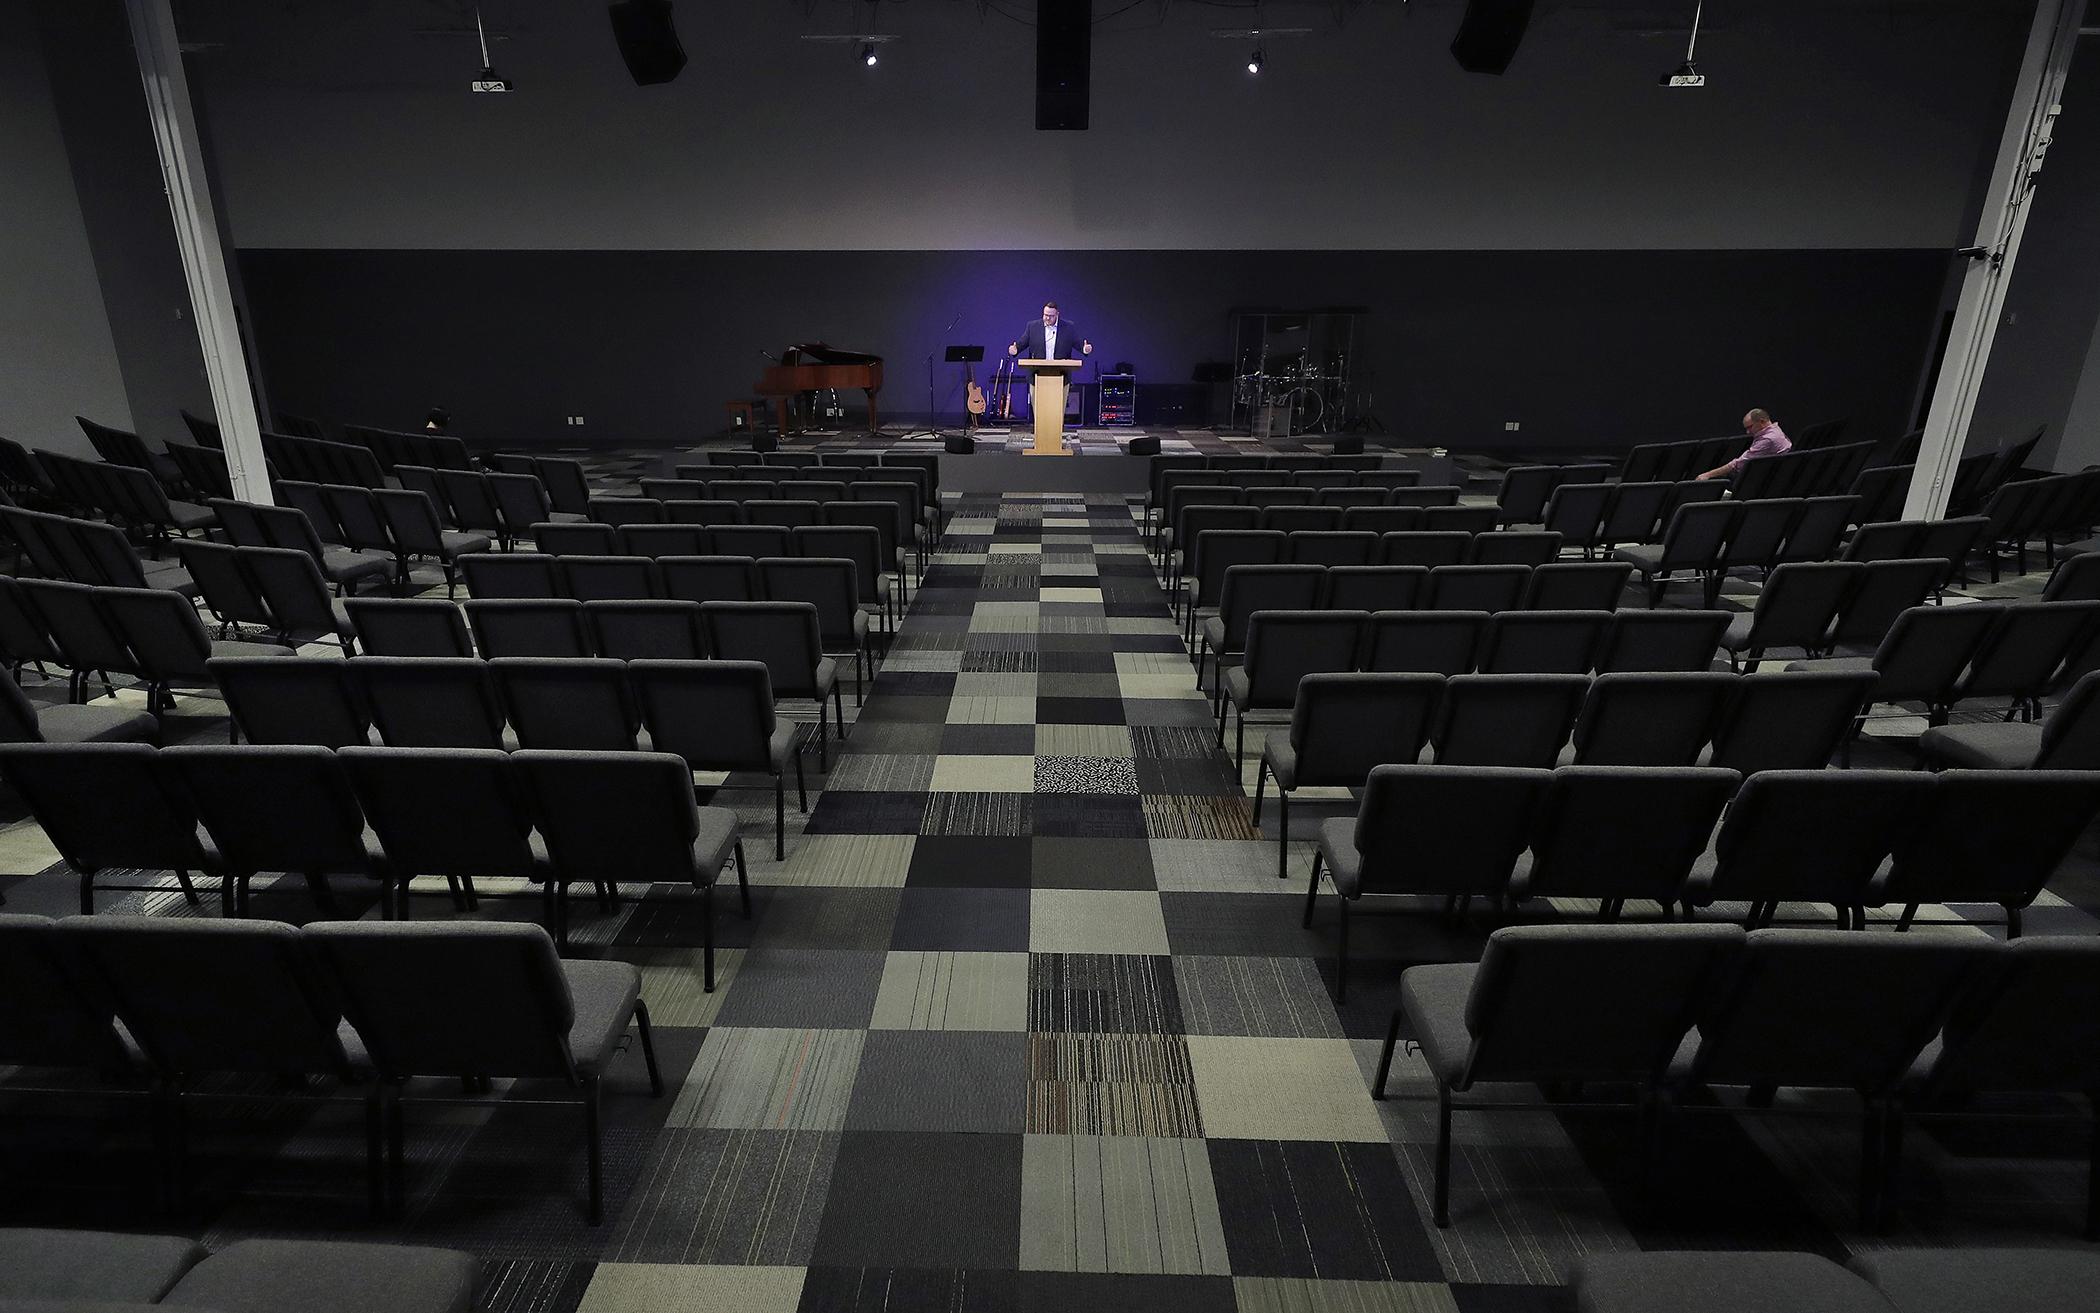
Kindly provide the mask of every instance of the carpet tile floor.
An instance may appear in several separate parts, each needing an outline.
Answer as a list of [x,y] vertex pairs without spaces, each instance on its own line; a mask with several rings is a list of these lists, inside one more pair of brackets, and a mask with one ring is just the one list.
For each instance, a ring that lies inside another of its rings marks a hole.
[[[1358,921],[1349,1003],[1335,1005],[1332,911],[1304,930],[1298,916],[1310,844],[1293,842],[1287,881],[1250,799],[1254,768],[1223,755],[1129,505],[1117,497],[1011,494],[959,499],[905,621],[827,774],[810,761],[810,810],[790,811],[786,860],[750,843],[753,916],[723,911],[718,990],[701,990],[698,906],[688,890],[632,888],[612,912],[578,906],[574,952],[641,964],[669,1088],[649,1099],[638,1053],[623,1053],[609,1071],[606,1223],[585,1225],[577,1119],[522,1083],[489,1106],[431,1106],[410,1118],[406,1216],[382,1225],[366,1220],[357,1097],[295,1097],[263,1084],[195,1116],[193,1199],[172,1219],[155,1208],[144,1132],[124,1110],[38,1105],[0,1085],[0,1223],[185,1229],[214,1243],[257,1233],[395,1239],[464,1246],[486,1260],[485,1306],[527,1313],[1131,1310],[1479,1313],[1564,1309],[1568,1264],[1587,1251],[1705,1246],[1799,1248],[1833,1255],[1889,1244],[2075,1244],[2087,1148],[2076,1132],[1915,1134],[1889,1232],[1868,1238],[1852,1229],[1853,1119],[1681,1117],[1652,1197],[1633,1181],[1630,1124],[1577,1107],[1456,1120],[1451,1228],[1429,1224],[1434,1105],[1420,1058],[1402,1052],[1387,1103],[1369,1098],[1369,1075],[1408,964],[1476,958],[1489,924],[1412,911]],[[0,887],[11,911],[68,912],[73,885],[31,823],[0,830]],[[770,781],[730,775],[712,793],[759,835],[771,829]],[[171,737],[224,741],[222,709],[185,696]],[[2089,899],[2050,897],[2034,924],[2090,934]],[[105,913],[192,914],[176,894],[108,894]],[[304,920],[318,915],[302,887],[259,892],[257,914]],[[1354,809],[1340,791],[1306,791],[1293,833]],[[1877,723],[1858,763],[1902,759],[1905,725]],[[2065,887],[2094,888],[2089,843]],[[530,916],[533,904],[489,902],[482,916]],[[1729,606],[1753,601],[1748,582],[1730,584]],[[2013,595],[2038,579],[1964,596]]]

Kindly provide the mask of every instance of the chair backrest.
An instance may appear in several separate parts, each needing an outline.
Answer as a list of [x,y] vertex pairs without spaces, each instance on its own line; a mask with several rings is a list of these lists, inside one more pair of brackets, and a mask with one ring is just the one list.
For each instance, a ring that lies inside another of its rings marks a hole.
[[[1566,480],[1563,473],[1564,467],[1552,465],[1516,465],[1505,470],[1497,498],[1500,522],[1507,524],[1532,523],[1542,520],[1547,500],[1555,489]],[[1602,467],[1590,466],[1591,471]]]
[[443,534],[444,528],[440,508],[445,504],[426,492],[412,488],[374,490],[373,495],[394,542],[396,553],[402,555],[443,556],[445,549]]
[[1455,485],[1417,485],[1392,488],[1389,500],[1390,505],[1429,508],[1457,505],[1462,490]]
[[744,509],[748,524],[772,526],[789,529],[821,523],[824,503],[812,500],[791,500],[783,497],[776,500],[765,500],[748,503]]
[[0,576],[0,660],[17,663],[48,660],[62,663],[62,655],[54,644],[42,618],[35,610],[16,579],[10,576]]
[[198,836],[197,809],[161,762],[157,748],[141,743],[43,744],[0,744],[0,776],[25,800],[46,837],[73,868],[82,873],[121,868],[152,870],[201,870],[208,862]]
[[2100,770],[2100,671],[2089,671],[2078,679],[2056,708],[2043,722],[2041,740],[2033,766],[2039,769],[2078,770]]
[[584,604],[585,618],[593,649],[601,656],[626,661],[641,659],[696,660],[705,655],[705,644],[699,618],[698,603],[678,600],[647,599],[591,601]]
[[1998,946],[1987,940],[1913,935],[1847,935],[1822,930],[1764,929],[1749,933],[1736,971],[1703,1012],[1698,1025],[1701,1040],[1691,1062],[1691,1078],[1714,1083],[1844,1088],[1878,1095],[1899,1078],[1942,1025],[1958,992]]
[[591,495],[587,476],[582,462],[571,458],[535,457],[534,461],[535,471],[542,480],[554,510],[561,514],[587,514]]
[[1492,615],[1476,666],[1482,674],[1586,674],[1591,670],[1596,650],[1611,619],[1610,611],[1578,611],[1509,610]]
[[503,748],[504,716],[483,660],[468,658],[360,656],[350,661],[351,676],[383,741],[390,747],[461,747],[499,749]]
[[1325,576],[1325,592],[1321,605],[1330,609],[1375,612],[1414,609],[1427,584],[1429,568],[1417,566],[1364,565],[1330,566]]
[[1289,534],[1314,531],[1335,531],[1341,529],[1343,512],[1340,506],[1276,505],[1261,508],[1258,528]]
[[698,815],[687,761],[669,753],[607,753],[527,750],[513,754],[512,760],[523,769],[535,800],[537,827],[545,842],[553,868],[566,879],[695,883],[711,880],[715,872],[696,870],[693,844],[698,832]]
[[730,601],[745,602],[759,599],[759,591],[754,558],[746,556],[696,556],[664,558],[658,562],[666,598],[695,602]]
[[855,624],[860,594],[857,569],[851,559],[818,557],[775,557],[756,561],[762,592],[771,601],[806,602],[816,608],[822,644],[831,651],[851,651],[856,644]]
[[533,473],[491,472],[483,476],[485,488],[495,504],[502,531],[512,536],[527,534],[533,525],[548,521],[554,508],[540,479]]
[[1425,531],[1454,531],[1476,536],[1495,531],[1497,527],[1497,510],[1492,506],[1431,505],[1425,508],[1422,524]]
[[1444,681],[1441,676],[1431,674],[1328,672],[1308,675],[1299,682],[1288,739],[1296,754],[1297,785],[1359,787],[1377,765],[1415,763],[1427,739]]
[[1533,568],[1521,604],[1527,610],[1616,610],[1632,571],[1631,564],[1619,561],[1551,561]]
[[1590,679],[1582,675],[1467,675],[1447,679],[1434,735],[1437,761],[1441,765],[1551,768],[1568,738],[1587,692]]
[[1550,494],[1540,517],[1545,530],[1561,533],[1564,545],[1587,547],[1601,541],[1599,534],[1608,507],[1615,496],[1617,485],[1604,483],[1569,484],[1558,485]]
[[63,943],[87,962],[125,1027],[159,1072],[189,1078],[218,1073],[348,1075],[348,1062],[339,1039],[340,1005],[330,981],[317,968],[294,926],[262,920],[104,916],[68,918],[58,924]]
[[394,553],[397,547],[379,500],[372,488],[361,485],[322,485],[320,491],[344,545],[357,549]]
[[1381,534],[1380,563],[1391,565],[1410,565],[1440,568],[1462,564],[1471,536],[1462,532],[1411,530]]
[[1848,494],[1805,497],[1778,557],[1779,561],[1825,561],[1837,557],[1847,526],[1854,521],[1858,499]]
[[[751,523],[717,526],[710,529],[711,546],[717,555],[742,556],[754,559],[787,555],[789,551],[791,527],[785,525]],[[891,509],[879,503],[864,503],[885,512]]]
[[336,618],[327,583],[313,557],[292,548],[240,548],[241,564],[270,610],[272,627],[285,634],[320,634],[332,636],[336,633]]
[[1302,610],[1256,612],[1251,616],[1246,639],[1243,669],[1248,681],[1249,708],[1278,708],[1294,706],[1299,679],[1311,673],[1354,671],[1368,613]]
[[308,745],[188,745],[163,749],[163,758],[191,800],[228,868],[237,872],[281,872],[315,875],[368,873],[369,863],[363,840],[363,820],[341,766],[330,749]]
[[1864,647],[1878,645],[1904,611],[1928,601],[1944,570],[1944,562],[1930,558],[1898,558],[1859,563],[1862,570],[1845,600],[1831,637],[1837,644]]
[[178,593],[154,588],[97,588],[94,600],[133,655],[135,672],[152,682],[208,682],[206,663],[212,646],[192,603]]
[[1709,671],[1730,617],[1730,612],[1715,610],[1617,610],[1596,658],[1597,672]]
[[510,599],[549,599],[563,596],[553,555],[537,552],[490,553],[476,552],[460,557],[459,567],[467,583],[470,597],[483,600]]
[[588,555],[574,558],[555,557],[557,576],[564,596],[583,602],[602,600],[643,600],[662,595],[656,562],[645,556],[621,556]]
[[472,638],[458,605],[441,598],[400,598],[354,597],[344,601],[359,646],[367,655],[402,657],[473,657]]
[[2084,650],[2100,623],[2100,601],[2038,602],[2005,607],[1997,623],[1973,655],[1971,668],[1962,686],[1963,697],[2002,696],[2020,699],[2036,696],[2046,689],[2067,660]]
[[1558,532],[1499,530],[1476,534],[1471,542],[1467,563],[1481,565],[1519,565],[1530,567],[1552,562],[1558,557],[1563,542]]
[[1712,836],[1715,825],[1742,778],[1734,772],[1719,768],[1573,765],[1557,769],[1534,829],[1527,896],[1674,901]]
[[1366,671],[1384,673],[1423,673],[1449,676],[1471,672],[1490,618],[1487,612],[1435,611],[1380,611],[1369,616],[1362,665]]
[[1922,823],[1931,804],[1933,777],[1926,773],[1897,770],[1773,770],[1746,777],[1715,844],[1717,863],[1709,891],[1712,898],[1724,900],[1796,900],[1846,905],[1861,902],[1870,881],[1908,829]]
[[[618,555],[623,551],[623,532],[611,525],[592,522],[579,523],[543,523],[533,526],[532,540],[535,553],[556,556]],[[632,528],[655,528],[661,526],[641,525]],[[471,566],[472,561],[462,560],[462,567]],[[476,559],[488,559],[478,554]],[[469,577],[471,587],[472,572]]]
[[134,1063],[115,1030],[112,1004],[102,991],[82,986],[88,970],[52,920],[39,916],[0,913],[0,993],[9,1003],[0,1013],[0,1063],[33,1067],[73,1067],[113,1073],[128,1071]]
[[[667,521],[671,523],[702,527],[740,524],[745,522],[743,507],[739,503],[714,499],[697,500],[674,500],[665,502]],[[642,526],[624,526],[631,529]]]
[[1344,507],[1342,526],[1343,530],[1371,532],[1382,535],[1386,533],[1415,531],[1421,528],[1423,508],[1382,506],[1356,507]]
[[588,504],[588,513],[590,520],[616,526],[640,523],[657,523],[666,520],[662,501],[648,498],[592,496]]
[[1820,648],[1826,641],[1845,602],[1850,598],[1864,576],[1865,566],[1858,562],[1822,561],[1786,563],[1772,569],[1755,606],[1745,646],[1753,652],[1772,647]]
[[1863,523],[1855,530],[1843,549],[1842,560],[1870,561],[1913,557],[1926,521],[1889,520]]
[[1874,654],[1873,664],[1879,676],[1874,693],[1876,700],[1897,701],[1918,700],[1940,708],[1954,701],[1960,678],[1978,647],[1997,625],[2003,607],[1997,603],[1959,606],[1913,606],[1898,615]]
[[241,562],[242,549],[222,543],[185,539],[176,543],[177,556],[198,587],[200,599],[222,623],[270,626],[274,622],[262,595]]
[[701,526],[680,523],[628,525],[618,530],[620,552],[628,555],[656,559],[668,556],[706,555],[711,547],[711,535]]
[[24,579],[18,582],[23,596],[43,623],[64,664],[73,670],[137,673],[137,662],[121,633],[89,585],[55,580]]
[[1915,825],[1898,836],[1882,898],[1902,903],[1995,902],[2018,909],[2032,903],[2071,852],[2100,806],[2100,773],[2084,769],[1948,770],[1935,775],[1929,806],[1921,809]]
[[1747,674],[1740,677],[1713,740],[1712,764],[1737,769],[1747,776],[1766,770],[1820,770],[1851,732],[1854,721],[1871,699],[1878,676],[1871,672],[1809,670],[1797,672]]
[[[326,964],[341,993],[345,1010],[380,1073],[387,1076],[496,1076],[577,1079],[568,1037],[575,1018],[574,1004],[551,938],[537,925],[504,922],[380,923],[333,922],[310,927],[306,934],[313,953]],[[468,989],[502,1001],[501,1007],[429,1006],[434,999],[455,998]]]
[[1697,1016],[1698,1006],[1737,959],[1744,937],[1739,927],[1716,925],[1538,925],[1502,927],[1490,935],[1465,1006],[1465,1022],[1472,1041],[1459,1089],[1486,1081],[1652,1080],[1661,1073]]
[[1513,611],[1531,582],[1531,567],[1527,565],[1438,565],[1430,574],[1430,591],[1425,605],[1436,611]]
[[368,743],[369,719],[350,687],[344,662],[263,657],[215,658],[208,663],[211,676],[218,685],[234,721],[250,744],[310,744],[332,749]]
[[521,747],[581,751],[631,751],[636,748],[639,716],[627,684],[624,661],[602,658],[541,658],[517,657],[490,660],[490,674]]
[[1321,530],[1288,531],[1284,557],[1284,562],[1301,565],[1362,567],[1371,565],[1378,552],[1378,535],[1363,531]]
[[773,771],[773,740],[778,728],[770,679],[762,661],[679,661],[637,660],[629,663],[628,672],[633,691],[655,750],[681,756],[693,770],[752,770]]
[[1225,633],[1221,652],[1234,653],[1244,649],[1248,621],[1257,610],[1313,610],[1319,607],[1326,572],[1325,567],[1281,564],[1236,564],[1225,569],[1218,595],[1219,614]]
[[[320,540],[327,543],[344,543],[345,537],[321,483],[284,479],[277,482],[275,492],[284,499],[282,506],[302,513]],[[278,545],[297,546],[295,542],[285,542]]]
[[822,637],[817,607],[805,601],[711,601],[703,603],[702,621],[711,654],[721,660],[761,662],[767,667],[775,697],[812,698],[818,696],[817,672],[822,656]]
[[2065,556],[2051,573],[2040,600],[2047,601],[2100,600],[2100,551],[2088,551]]
[[1688,503],[1680,506],[1670,520],[1664,535],[1659,566],[1663,570],[1711,568],[1720,558],[1740,510],[1738,503],[1711,501]]
[[1736,676],[1719,672],[1614,672],[1595,677],[1572,735],[1578,764],[1600,766],[1693,766],[1733,695]]
[[1308,507],[1312,505],[1316,491],[1310,486],[1274,485],[1262,485],[1249,488],[1247,496],[1247,504],[1264,509],[1283,507]]
[[1991,953],[1947,1014],[1938,1054],[1924,1077],[1927,1097],[1992,1092],[2038,1092],[2089,1094],[2100,1082],[2100,940],[2086,936],[2054,935],[2021,938]]
[[486,749],[354,747],[337,754],[368,822],[378,837],[393,875],[402,881],[415,876],[483,878],[530,878],[535,874],[531,811],[521,775],[514,770],[505,751]]
[[[1718,559],[1723,567],[1768,567],[1776,561],[1803,509],[1803,502],[1796,497],[1774,497],[1766,498],[1742,498],[1728,503],[1736,508],[1736,514],[1728,530],[1726,544]],[[1763,465],[1769,462],[1759,461],[1752,465]]]
[[1493,894],[1506,890],[1517,857],[1524,848],[1552,777],[1549,770],[1435,765],[1383,765],[1370,771],[1352,835],[1361,859],[1362,891],[1368,894]]
[[580,658],[594,655],[583,615],[583,602],[566,599],[476,599],[465,603],[466,617],[480,655],[486,658],[517,657]]
[[[1610,486],[1611,494],[1596,535],[1598,543],[1608,544],[1649,542],[1654,540],[1665,508],[1672,498],[1675,483],[1658,479],[1654,481],[1624,481]],[[1561,527],[1549,523],[1548,528]]]

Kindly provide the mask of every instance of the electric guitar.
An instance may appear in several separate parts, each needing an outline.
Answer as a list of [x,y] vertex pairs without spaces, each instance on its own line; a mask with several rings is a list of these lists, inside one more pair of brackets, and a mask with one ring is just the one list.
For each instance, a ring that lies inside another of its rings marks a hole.
[[974,381],[974,368],[966,362],[966,387],[968,419],[968,427],[975,429],[981,422],[981,417],[985,414],[987,406],[984,390]]

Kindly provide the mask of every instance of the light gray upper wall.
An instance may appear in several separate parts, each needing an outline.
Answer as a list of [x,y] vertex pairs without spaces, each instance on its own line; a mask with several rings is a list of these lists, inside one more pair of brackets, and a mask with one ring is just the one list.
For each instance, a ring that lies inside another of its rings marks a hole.
[[1690,3],[1543,5],[1507,77],[1466,76],[1446,51],[1461,9],[1453,0],[1378,0],[1335,27],[1333,5],[1265,5],[1269,25],[1315,27],[1313,36],[1269,39],[1264,77],[1243,72],[1248,42],[1211,37],[1252,12],[1207,5],[1133,4],[1095,30],[1091,133],[1032,131],[1033,29],[957,0],[884,6],[878,25],[900,35],[874,71],[858,67],[852,47],[796,39],[865,22],[865,6],[757,0],[677,6],[690,66],[670,87],[634,88],[619,61],[601,5],[564,0],[504,0],[484,6],[515,95],[470,95],[478,54],[472,39],[415,32],[460,23],[460,4],[256,5],[234,0],[187,0],[185,38],[224,44],[198,57],[236,243],[247,248],[785,249],[1517,249],[1894,248],[1956,245],[1979,152],[1995,144],[2005,77],[2032,8],[2015,0],[1772,0],[1715,7],[1698,52],[1712,83],[1702,92],[1665,92],[1656,79],[1679,61]]
[[26,6],[0,2],[0,181],[0,349],[0,435],[34,446],[83,453],[91,449],[72,416],[86,412],[125,426],[132,420],[126,392],[55,110],[34,18]]

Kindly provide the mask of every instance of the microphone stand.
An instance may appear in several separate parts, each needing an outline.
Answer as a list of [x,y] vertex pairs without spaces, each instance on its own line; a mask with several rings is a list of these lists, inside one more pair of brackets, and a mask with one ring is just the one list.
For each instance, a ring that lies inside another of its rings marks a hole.
[[935,398],[934,357],[942,351],[940,343],[946,340],[960,320],[962,312],[958,311],[943,331],[935,346],[926,355],[926,365],[929,404],[925,431],[906,435],[910,437],[923,436],[941,438],[945,436],[939,426]]

